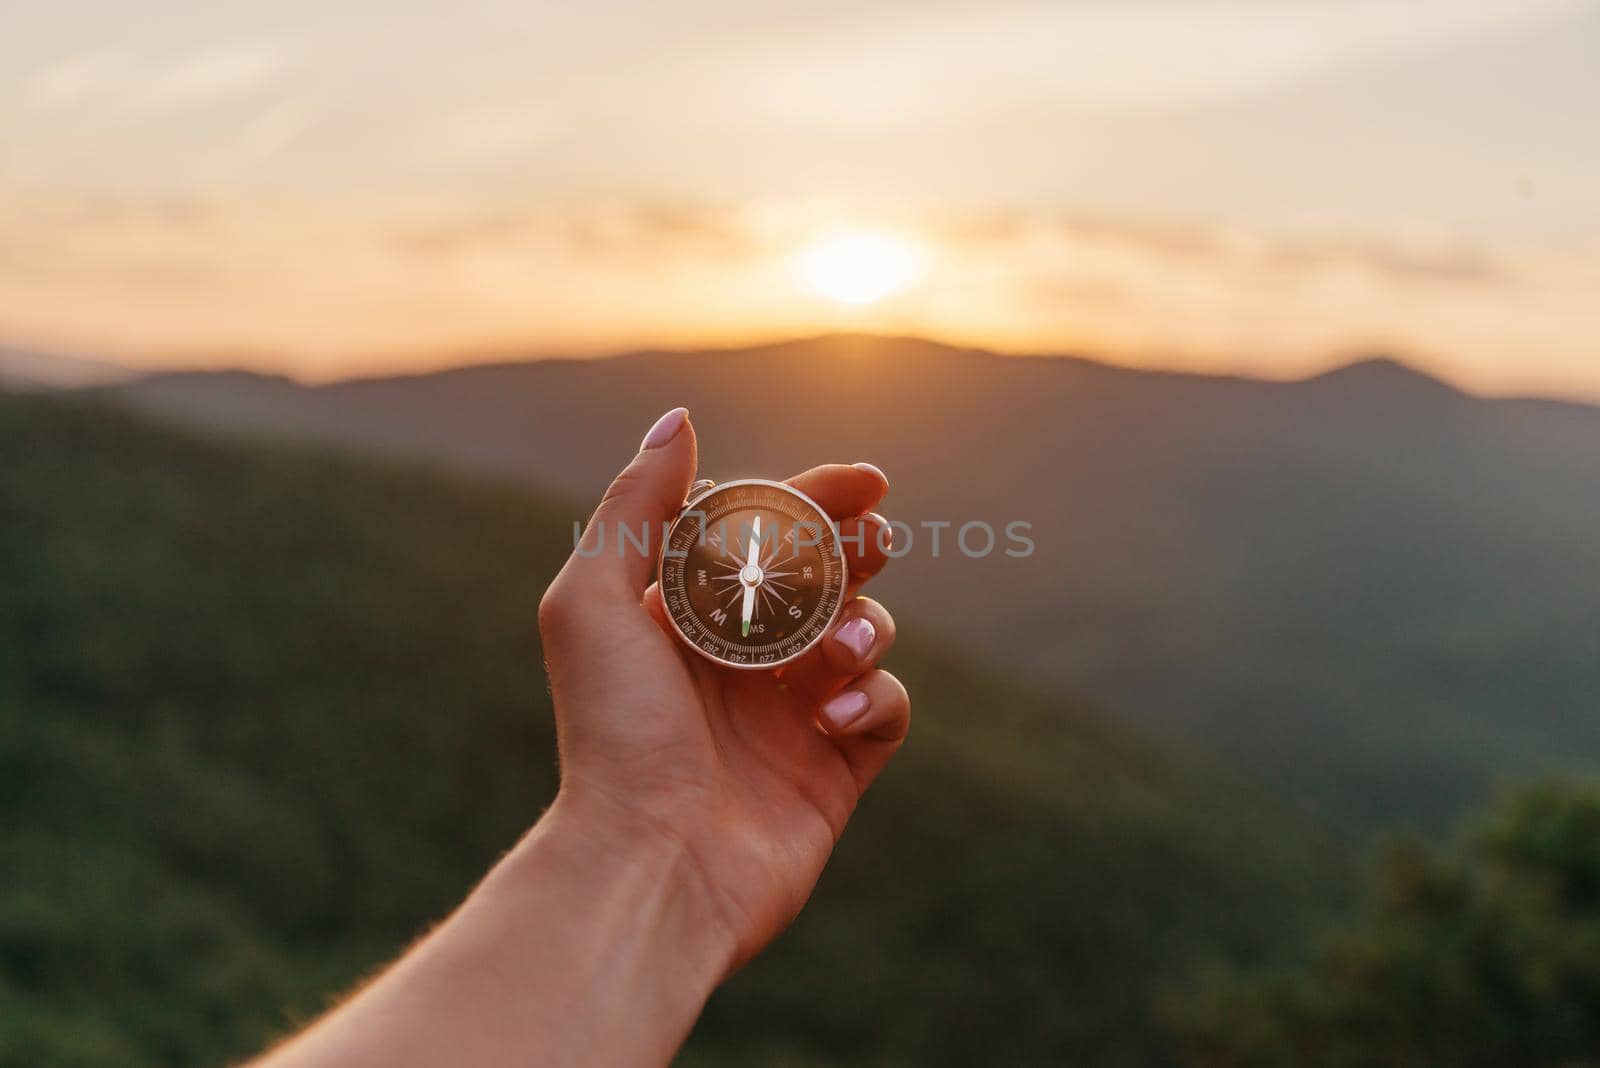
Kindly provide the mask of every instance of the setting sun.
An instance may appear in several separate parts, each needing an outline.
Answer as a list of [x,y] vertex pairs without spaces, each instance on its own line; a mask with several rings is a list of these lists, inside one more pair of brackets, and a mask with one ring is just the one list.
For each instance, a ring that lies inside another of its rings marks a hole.
[[910,244],[898,238],[880,234],[854,233],[826,238],[805,249],[796,260],[796,277],[811,292],[831,300],[853,305],[869,305],[902,291],[915,279],[919,269],[918,254]]

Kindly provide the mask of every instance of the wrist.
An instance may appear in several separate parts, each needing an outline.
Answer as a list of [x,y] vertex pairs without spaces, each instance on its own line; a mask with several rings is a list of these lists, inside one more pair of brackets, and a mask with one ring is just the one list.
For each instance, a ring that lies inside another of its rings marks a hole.
[[287,1065],[382,1064],[515,1064],[545,1068],[669,1065],[712,991],[732,966],[732,944],[716,917],[692,856],[681,842],[626,821],[612,820],[567,796],[557,803],[494,869],[460,908],[405,957],[336,1012],[269,1059]]
[[738,943],[719,907],[719,899],[688,843],[665,822],[644,818],[598,794],[563,789],[552,806],[502,863],[506,874],[516,883],[548,885],[556,879],[566,886],[579,906],[573,915],[586,915],[607,931],[597,933],[626,944],[624,957],[636,953],[639,964],[656,975],[674,974],[681,992],[692,996],[696,1014],[712,990],[733,970]]

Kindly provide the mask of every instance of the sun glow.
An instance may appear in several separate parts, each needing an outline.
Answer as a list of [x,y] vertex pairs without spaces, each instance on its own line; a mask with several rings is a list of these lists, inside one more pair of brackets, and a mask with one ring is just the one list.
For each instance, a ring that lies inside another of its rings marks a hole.
[[857,306],[872,304],[901,292],[915,280],[920,270],[919,256],[915,248],[904,240],[884,234],[866,233],[848,233],[825,238],[803,250],[796,260],[795,271],[798,280],[807,290],[830,300]]

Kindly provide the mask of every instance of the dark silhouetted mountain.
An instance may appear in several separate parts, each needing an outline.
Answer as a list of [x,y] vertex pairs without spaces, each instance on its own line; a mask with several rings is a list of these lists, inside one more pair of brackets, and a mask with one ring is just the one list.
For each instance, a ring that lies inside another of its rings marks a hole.
[[[1600,413],[1579,405],[1475,398],[1390,360],[1367,361],[1305,381],[1287,383],[1129,370],[1075,358],[1007,357],[909,339],[839,336],[733,351],[497,364],[315,387],[236,376],[185,375],[146,379],[117,392],[142,408],[210,425],[342,442],[509,477],[565,495],[580,517],[662,409],[685,403],[693,411],[708,476],[781,475],[822,460],[871,460],[886,469],[894,485],[885,511],[915,526],[912,550],[880,583],[902,617],[1008,669],[1084,691],[1144,725],[1227,754],[1292,798],[1362,825],[1451,814],[1496,776],[1600,759]],[[968,559],[954,542],[961,523],[1032,523],[1033,556]],[[928,522],[944,522],[937,559]]]

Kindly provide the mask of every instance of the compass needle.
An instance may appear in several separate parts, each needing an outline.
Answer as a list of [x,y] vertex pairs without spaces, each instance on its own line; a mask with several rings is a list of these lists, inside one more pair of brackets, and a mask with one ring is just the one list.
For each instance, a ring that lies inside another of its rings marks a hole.
[[747,547],[746,564],[740,573],[740,580],[743,586],[743,596],[741,620],[741,637],[748,637],[750,633],[755,611],[756,591],[762,583],[762,571],[758,564],[761,546],[760,534],[761,520],[758,513],[752,520]]

